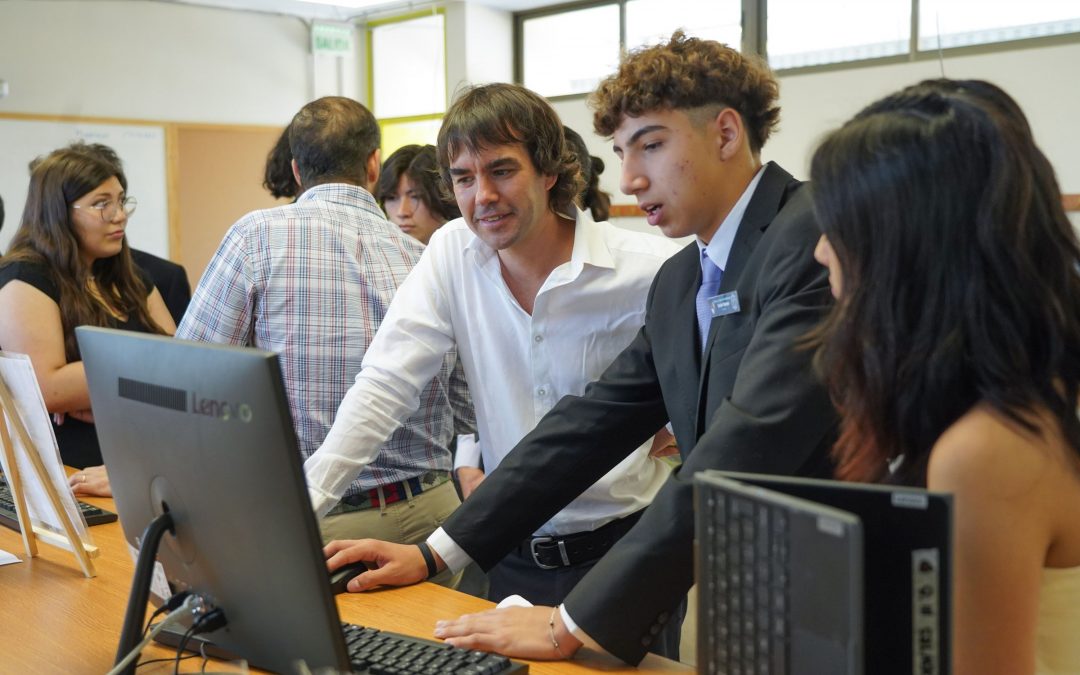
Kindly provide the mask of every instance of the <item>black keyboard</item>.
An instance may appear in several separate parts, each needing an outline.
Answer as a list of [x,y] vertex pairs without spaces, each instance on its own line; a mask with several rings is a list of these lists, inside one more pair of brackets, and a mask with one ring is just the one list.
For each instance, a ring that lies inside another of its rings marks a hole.
[[[352,672],[361,675],[456,675],[519,674],[528,672],[528,664],[520,663],[499,655],[456,648],[442,642],[393,633],[342,622],[342,631],[351,663]],[[205,635],[193,635],[185,644],[184,650],[226,660],[234,660],[241,658],[217,646]],[[166,646],[178,647],[186,627],[167,627],[156,635],[155,641]]]
[[[17,514],[11,491],[5,477],[0,474],[0,524],[16,531],[20,531]],[[89,526],[98,525],[117,521],[117,514],[81,501],[77,501],[79,508]]]
[[375,675],[491,675],[499,673],[523,673],[528,671],[528,665],[513,661],[500,655],[457,648],[445,643],[381,631],[352,624],[342,623],[343,633],[354,672]]
[[704,671],[753,675],[782,675],[788,672],[789,604],[788,554],[789,550],[788,516],[784,511],[718,492],[710,492],[705,499],[704,507],[712,512],[711,543],[703,543],[710,568],[720,572],[706,578],[701,589],[711,601],[707,603],[705,624],[714,630],[698,637],[711,643],[712,666]]

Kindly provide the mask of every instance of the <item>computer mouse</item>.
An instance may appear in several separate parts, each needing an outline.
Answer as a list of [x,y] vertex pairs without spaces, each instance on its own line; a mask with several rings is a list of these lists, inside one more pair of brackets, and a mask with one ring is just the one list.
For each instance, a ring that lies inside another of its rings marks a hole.
[[349,563],[330,572],[330,583],[333,594],[338,594],[347,592],[347,585],[350,580],[356,576],[369,569],[368,563],[362,561]]

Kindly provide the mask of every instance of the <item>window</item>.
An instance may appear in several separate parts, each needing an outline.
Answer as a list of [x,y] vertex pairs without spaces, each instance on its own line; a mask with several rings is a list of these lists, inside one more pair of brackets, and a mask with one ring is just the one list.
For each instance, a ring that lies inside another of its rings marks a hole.
[[919,50],[930,50],[1016,40],[1075,32],[1080,32],[1080,4],[1074,0],[1024,0],[1020,2],[988,2],[984,0],[919,0]]
[[777,70],[906,54],[910,49],[911,0],[816,0],[810,3],[803,0],[768,0],[767,29],[767,52],[770,65]]
[[385,160],[393,152],[403,146],[411,144],[428,145],[435,145],[438,132],[442,122],[442,115],[412,119],[380,120],[382,158]]
[[742,40],[741,0],[613,0],[605,3],[590,3],[555,11],[545,10],[519,14],[517,20],[519,82],[546,97],[590,93],[602,79],[616,71],[620,51],[665,40],[679,27],[692,36],[717,40],[738,47]]
[[541,16],[525,21],[523,25],[522,45],[524,66],[523,85],[546,96],[586,93],[591,92],[601,80],[617,67],[619,55],[619,6],[612,4]]
[[371,95],[372,110],[377,118],[393,118],[445,112],[446,105],[446,82],[444,18],[440,12],[413,18],[391,20],[385,23],[373,24],[370,29]]
[[678,27],[692,36],[716,40],[738,48],[752,49],[766,55],[774,71],[881,59],[904,60],[945,49],[1070,34],[1080,37],[1080,0],[792,0],[585,0],[555,9],[543,9],[516,14],[518,81],[547,97],[591,92],[598,81],[616,70],[617,60],[612,54],[615,49],[627,50],[665,40]]
[[741,4],[740,0],[682,0],[675,2],[668,0],[627,0],[626,5],[626,48],[631,49],[643,45],[666,41],[678,27],[697,37],[714,40],[739,48],[742,39]]

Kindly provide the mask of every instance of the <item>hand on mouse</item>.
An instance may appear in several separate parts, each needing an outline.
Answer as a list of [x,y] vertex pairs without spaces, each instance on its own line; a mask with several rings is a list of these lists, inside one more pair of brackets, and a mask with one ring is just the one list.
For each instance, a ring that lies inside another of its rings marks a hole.
[[[427,577],[427,567],[419,548],[414,545],[402,545],[371,539],[341,540],[331,542],[324,547],[328,570],[333,571],[346,564],[364,561],[372,564],[375,568],[362,573],[348,582],[347,590],[351,592],[364,591],[381,585],[388,586],[399,586],[408,585],[424,581]],[[445,564],[433,550],[438,570],[445,569]]]

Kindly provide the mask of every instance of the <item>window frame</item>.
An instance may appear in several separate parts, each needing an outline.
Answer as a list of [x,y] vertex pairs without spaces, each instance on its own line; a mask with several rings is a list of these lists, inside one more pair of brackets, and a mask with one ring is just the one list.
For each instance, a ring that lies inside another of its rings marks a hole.
[[[919,49],[919,13],[921,0],[911,0],[912,6],[907,53],[887,56],[773,70],[779,76],[807,74],[912,62],[921,62],[937,60],[947,56],[951,57],[987,54],[1013,50],[1080,43],[1080,31],[1055,35],[1022,38],[972,45],[926,49]],[[524,22],[530,19],[605,5],[618,5],[620,21],[620,50],[626,50],[626,0],[578,0],[515,13],[513,17],[513,76],[516,83],[523,84],[524,62]],[[740,50],[745,53],[753,53],[767,59],[767,32],[768,0],[741,0],[742,12],[742,38]],[[575,100],[587,97],[588,92],[545,97],[552,101]]]
[[375,90],[375,64],[373,30],[379,27],[428,17],[437,14],[442,16],[443,28],[443,78],[446,91],[449,97],[448,66],[448,51],[446,33],[446,12],[444,7],[437,7],[431,10],[419,10],[370,21],[364,24],[366,72],[366,94],[367,102],[382,131],[384,123],[404,123],[418,121],[439,120],[443,118],[449,105],[449,101],[444,99],[441,112],[391,117],[379,117],[376,111]]

